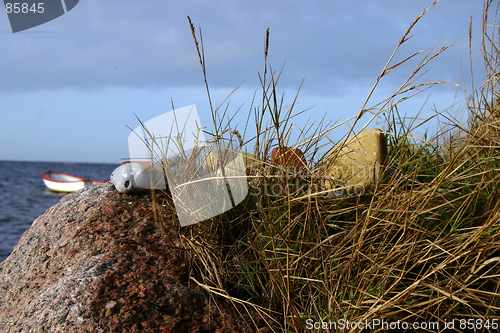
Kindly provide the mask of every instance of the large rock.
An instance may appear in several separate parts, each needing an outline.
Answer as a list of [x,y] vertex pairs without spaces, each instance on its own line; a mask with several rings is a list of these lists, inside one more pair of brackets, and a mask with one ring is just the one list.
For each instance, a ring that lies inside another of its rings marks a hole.
[[[150,194],[138,195],[121,194],[109,183],[86,188],[66,196],[43,215],[35,220],[31,228],[24,233],[11,255],[0,264],[0,332],[225,332],[242,331],[254,332],[256,328],[247,327],[243,318],[230,306],[218,310],[206,293],[189,283],[186,253],[178,239],[171,235],[167,236],[159,227],[152,214],[152,200]],[[166,208],[166,221],[172,221],[173,216]]]
[[325,180],[324,184],[326,189],[330,189],[337,183],[358,185],[362,187],[366,187],[378,182],[383,178],[384,168],[387,157],[387,145],[384,133],[379,129],[371,129],[359,132],[349,139],[343,144],[339,144],[339,148],[336,147],[329,152],[322,162],[319,168],[320,174]]

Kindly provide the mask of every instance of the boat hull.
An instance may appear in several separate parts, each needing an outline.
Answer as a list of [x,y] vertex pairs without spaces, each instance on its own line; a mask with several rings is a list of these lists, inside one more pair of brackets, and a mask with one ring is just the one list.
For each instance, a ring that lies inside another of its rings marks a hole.
[[85,187],[94,184],[103,183],[106,181],[97,181],[79,177],[64,173],[50,170],[42,173],[42,179],[46,187],[50,190],[54,192],[70,193],[76,191]]

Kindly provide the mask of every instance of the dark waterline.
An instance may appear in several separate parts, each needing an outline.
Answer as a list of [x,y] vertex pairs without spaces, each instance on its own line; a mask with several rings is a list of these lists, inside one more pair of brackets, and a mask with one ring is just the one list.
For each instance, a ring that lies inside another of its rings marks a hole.
[[7,258],[23,233],[29,228],[34,220],[61,199],[65,195],[48,191],[42,181],[41,175],[44,171],[53,170],[95,180],[108,180],[111,173],[119,164],[75,163],[53,162],[32,162],[10,161],[0,161],[0,262]]

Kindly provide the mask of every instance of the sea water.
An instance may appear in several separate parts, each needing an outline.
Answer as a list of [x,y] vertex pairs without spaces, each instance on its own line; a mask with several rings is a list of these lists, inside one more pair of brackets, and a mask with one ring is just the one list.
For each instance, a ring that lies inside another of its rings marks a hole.
[[7,258],[22,235],[31,225],[35,219],[60,200],[65,195],[48,191],[42,180],[41,175],[44,171],[51,170],[62,172],[85,178],[96,180],[108,180],[112,171],[119,165],[117,164],[71,163],[49,162],[34,162],[0,161],[0,262]]

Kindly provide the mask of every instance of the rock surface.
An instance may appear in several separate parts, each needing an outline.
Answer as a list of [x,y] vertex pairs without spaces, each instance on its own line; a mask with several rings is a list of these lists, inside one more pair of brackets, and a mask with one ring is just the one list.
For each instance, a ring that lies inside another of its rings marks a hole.
[[[218,172],[221,166],[221,165],[226,167],[229,163],[238,170],[242,170],[247,168],[251,168],[252,164],[259,161],[254,155],[243,151],[227,149],[222,148],[222,150],[218,149],[213,149],[208,152],[203,162],[204,170],[208,173],[214,172]],[[239,156],[243,157],[241,162]]]
[[[256,328],[247,327],[241,313],[231,306],[219,310],[206,293],[189,283],[186,255],[178,239],[171,235],[167,236],[159,227],[152,214],[152,200],[150,194],[139,195],[121,194],[109,183],[89,187],[64,197],[43,215],[35,220],[31,228],[24,233],[11,255],[0,264],[0,332],[255,332]],[[172,213],[165,220],[172,221]]]
[[293,168],[297,170],[305,170],[307,167],[306,159],[303,153],[300,149],[296,148],[288,147],[277,147],[272,150],[271,155],[271,163],[276,165],[280,165],[285,167],[289,167]]
[[[335,148],[330,151],[325,158],[322,167],[326,177],[340,180],[350,184],[369,186],[379,181],[383,175],[384,166],[387,158],[387,145],[384,133],[379,129],[371,129],[362,131],[349,139],[342,146],[340,152]],[[324,185],[328,189],[332,186],[327,180]]]

